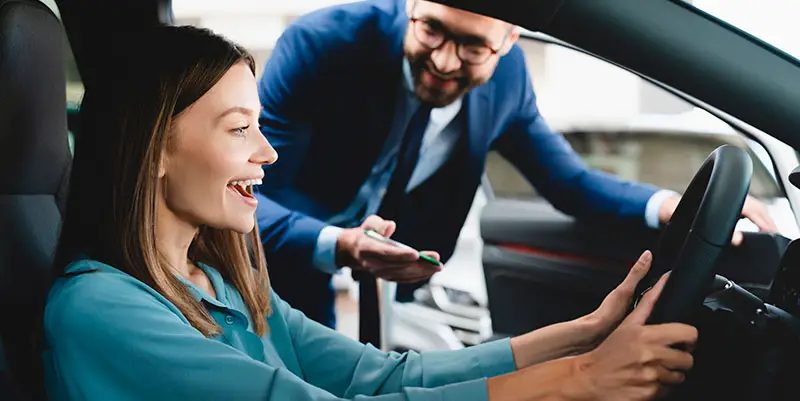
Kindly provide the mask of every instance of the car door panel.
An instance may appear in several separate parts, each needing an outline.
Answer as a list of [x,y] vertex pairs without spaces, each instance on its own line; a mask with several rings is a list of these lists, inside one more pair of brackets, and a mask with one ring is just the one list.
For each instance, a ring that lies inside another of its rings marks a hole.
[[495,244],[516,247],[521,252],[554,254],[563,258],[582,260],[588,259],[593,262],[600,261],[610,263],[635,261],[644,249],[654,243],[658,237],[658,231],[645,228],[621,232],[617,227],[599,227],[577,222],[572,218],[558,211],[544,200],[530,201],[500,199],[483,209],[481,231],[483,238]]
[[583,264],[540,255],[527,255],[496,246],[488,245],[484,247],[483,262],[486,279],[489,308],[494,332],[515,335],[551,324],[576,318],[590,312],[602,301],[603,297],[622,277],[622,271],[615,273],[609,270],[595,270]]
[[[594,310],[608,293],[618,284],[641,253],[655,245],[660,235],[659,231],[645,228],[622,230],[615,228],[583,224],[561,213],[542,201],[501,200],[492,201],[483,208],[481,219],[481,234],[484,242],[483,264],[493,328],[496,333],[511,335],[522,333],[551,324],[576,318]],[[726,248],[719,264],[719,273],[746,287],[758,295],[766,297],[779,260],[789,240],[779,235],[755,233],[747,233],[742,246]]]

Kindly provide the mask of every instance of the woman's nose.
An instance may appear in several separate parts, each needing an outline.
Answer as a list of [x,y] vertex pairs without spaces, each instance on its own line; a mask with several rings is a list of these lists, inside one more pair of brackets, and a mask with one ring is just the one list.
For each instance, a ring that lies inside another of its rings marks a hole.
[[276,162],[278,158],[278,153],[271,145],[267,139],[264,135],[258,135],[260,138],[259,142],[258,149],[251,158],[251,162],[263,165],[270,165]]

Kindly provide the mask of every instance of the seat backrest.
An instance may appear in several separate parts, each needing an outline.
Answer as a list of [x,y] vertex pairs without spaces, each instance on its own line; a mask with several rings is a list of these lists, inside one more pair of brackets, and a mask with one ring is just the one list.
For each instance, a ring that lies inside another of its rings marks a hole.
[[60,23],[50,9],[36,0],[0,0],[0,302],[4,315],[0,326],[4,355],[0,355],[0,382],[0,400],[41,399],[43,392],[39,343],[44,299],[50,283],[52,258],[57,242],[65,190],[71,160],[68,143],[66,112],[66,88],[64,65],[64,32]]

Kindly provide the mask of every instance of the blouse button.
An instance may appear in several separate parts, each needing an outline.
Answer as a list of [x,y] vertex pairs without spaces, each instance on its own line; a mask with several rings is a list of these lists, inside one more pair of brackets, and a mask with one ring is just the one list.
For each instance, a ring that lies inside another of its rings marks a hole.
[[226,315],[225,320],[225,321],[228,325],[232,325],[234,323],[234,319],[233,316],[229,315]]

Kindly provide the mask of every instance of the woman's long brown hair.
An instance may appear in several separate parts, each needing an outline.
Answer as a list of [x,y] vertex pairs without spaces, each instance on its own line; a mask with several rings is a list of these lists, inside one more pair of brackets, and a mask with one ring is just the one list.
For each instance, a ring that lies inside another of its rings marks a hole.
[[[216,84],[233,65],[244,61],[255,75],[254,59],[246,50],[207,30],[191,27],[165,27],[153,28],[115,39],[116,46],[109,51],[108,67],[98,72],[98,80],[87,88],[81,112],[82,130],[76,135],[75,150],[66,217],[56,258],[57,269],[60,274],[73,259],[83,256],[114,266],[150,286],[175,305],[193,326],[206,336],[217,335],[221,330],[203,305],[195,299],[158,251],[155,235],[158,168],[176,118]],[[206,227],[201,228],[191,246],[188,257],[193,261],[205,263],[215,268],[238,289],[251,314],[255,332],[262,336],[267,330],[266,318],[270,312],[268,275],[257,226],[247,235]]]

